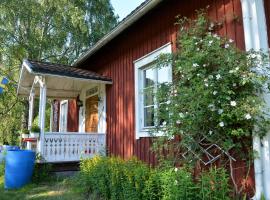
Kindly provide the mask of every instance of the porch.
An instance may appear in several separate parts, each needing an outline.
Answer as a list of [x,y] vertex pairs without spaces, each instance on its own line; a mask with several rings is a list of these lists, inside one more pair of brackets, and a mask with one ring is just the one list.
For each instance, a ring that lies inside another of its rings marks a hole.
[[[78,69],[70,66],[60,65],[56,64],[24,60],[21,70],[18,88],[18,95],[28,97],[29,99],[29,111],[28,130],[30,131],[33,125],[35,101],[35,99],[39,99],[38,120],[38,124],[40,131],[36,137],[30,137],[24,140],[27,144],[27,149],[31,149],[37,152],[41,159],[41,162],[48,162],[52,163],[63,162],[76,162],[83,158],[90,158],[97,155],[106,153],[106,94],[105,90],[106,84],[111,84],[112,82],[110,78],[85,70]],[[72,100],[76,101],[78,112],[78,116],[76,116],[78,120],[78,132],[68,132],[67,128],[68,122],[68,100]],[[48,123],[46,120],[46,106],[51,98],[51,115]],[[55,99],[59,102],[58,113],[52,103]],[[57,129],[55,126],[55,118],[58,118],[57,125]],[[49,131],[45,127],[49,123]],[[86,100],[91,98],[92,102]],[[98,99],[95,101],[92,99]]]
[[105,133],[71,133],[73,132],[65,133],[53,132],[49,132],[44,134],[43,147],[42,155],[43,159],[47,162],[63,162],[78,161],[83,158],[90,158],[98,154],[105,154]]

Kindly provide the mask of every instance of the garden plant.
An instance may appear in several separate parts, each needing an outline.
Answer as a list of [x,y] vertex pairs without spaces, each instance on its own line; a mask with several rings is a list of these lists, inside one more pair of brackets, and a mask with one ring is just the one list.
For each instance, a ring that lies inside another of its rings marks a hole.
[[232,182],[236,195],[240,195],[244,186],[237,185],[233,171],[233,160],[245,160],[247,171],[246,178],[249,174],[252,161],[256,155],[252,148],[252,137],[256,135],[263,138],[269,128],[269,115],[263,95],[268,89],[268,74],[269,68],[267,52],[257,52],[252,50],[248,52],[238,49],[233,39],[220,36],[217,34],[223,23],[213,22],[207,18],[204,11],[198,11],[196,19],[178,18],[179,31],[176,52],[168,55],[161,55],[157,67],[172,65],[173,71],[173,82],[160,84],[153,93],[155,101],[160,102],[155,114],[156,120],[156,128],[152,131],[153,135],[160,132],[164,133],[164,137],[158,137],[153,148],[162,161],[170,162],[171,166],[184,163],[196,168],[205,157],[205,149],[213,144],[217,147],[213,154],[220,153],[219,166],[229,168]]
[[197,180],[193,180],[192,170],[187,167],[176,168],[172,167],[152,168],[134,158],[127,160],[115,157],[95,157],[91,159],[82,160],[81,171],[78,177],[78,181],[84,192],[86,198],[95,199],[128,200],[215,200],[213,199],[225,200],[230,199],[230,187],[228,186],[229,180],[228,175],[224,169],[214,167],[209,170],[202,173]]

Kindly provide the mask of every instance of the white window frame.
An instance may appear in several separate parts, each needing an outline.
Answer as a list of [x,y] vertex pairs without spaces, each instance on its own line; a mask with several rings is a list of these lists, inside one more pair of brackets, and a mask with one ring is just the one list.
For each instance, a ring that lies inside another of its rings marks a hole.
[[[67,132],[68,115],[68,100],[62,100],[60,103],[60,108],[59,123],[59,132]],[[64,104],[66,104],[66,110],[63,111],[62,106]],[[65,116],[66,121],[62,124],[62,117]]]
[[[142,57],[135,61],[134,60],[135,76],[135,116],[136,122],[135,120],[136,125],[135,129],[136,133],[136,139],[138,139],[141,137],[150,137],[149,130],[150,129],[144,129],[143,127],[144,119],[144,114],[142,110],[143,104],[143,99],[141,94],[140,93],[140,88],[142,88],[143,82],[143,70],[147,69],[147,66],[151,65],[154,61],[156,61],[158,57],[162,54],[172,53],[172,48],[171,43],[167,43],[154,51]],[[170,67],[169,74],[169,81],[172,81],[172,66],[168,66]]]

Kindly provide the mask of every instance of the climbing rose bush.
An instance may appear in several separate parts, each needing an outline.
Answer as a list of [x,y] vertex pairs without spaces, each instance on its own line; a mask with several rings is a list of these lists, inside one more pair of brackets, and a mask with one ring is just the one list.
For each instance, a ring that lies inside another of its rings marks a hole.
[[238,49],[235,44],[234,40],[222,37],[217,34],[218,25],[209,21],[203,13],[198,13],[198,17],[196,20],[184,19],[179,20],[180,29],[178,39],[178,48],[175,54],[167,55],[162,55],[159,60],[158,67],[163,67],[168,65],[172,65],[173,71],[173,82],[159,85],[155,95],[156,100],[159,104],[156,113],[156,128],[152,134],[163,132],[166,137],[160,138],[165,140],[178,136],[180,137],[179,148],[187,148],[192,151],[199,154],[200,148],[197,144],[204,138],[209,143],[215,143],[227,151],[233,148],[242,152],[244,147],[248,151],[251,149],[250,138],[253,134],[264,136],[269,127],[269,121],[262,93],[267,90],[268,72],[267,56],[264,53],[255,51],[245,52]]

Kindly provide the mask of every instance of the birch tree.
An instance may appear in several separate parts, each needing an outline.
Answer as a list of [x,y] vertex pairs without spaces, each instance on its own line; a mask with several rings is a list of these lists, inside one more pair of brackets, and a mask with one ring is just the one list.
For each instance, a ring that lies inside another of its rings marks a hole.
[[16,134],[22,125],[27,128],[27,122],[28,104],[26,100],[20,99],[16,96],[16,85],[18,80],[19,68],[24,58],[28,58],[34,60],[55,62],[65,64],[71,64],[83,53],[94,44],[105,34],[115,26],[117,22],[117,17],[109,0],[22,0],[1,0],[0,7],[0,62],[2,66],[0,69],[0,76],[6,76],[10,79],[10,83],[3,94],[0,94],[0,143],[5,142],[14,143],[15,141],[12,135]]

